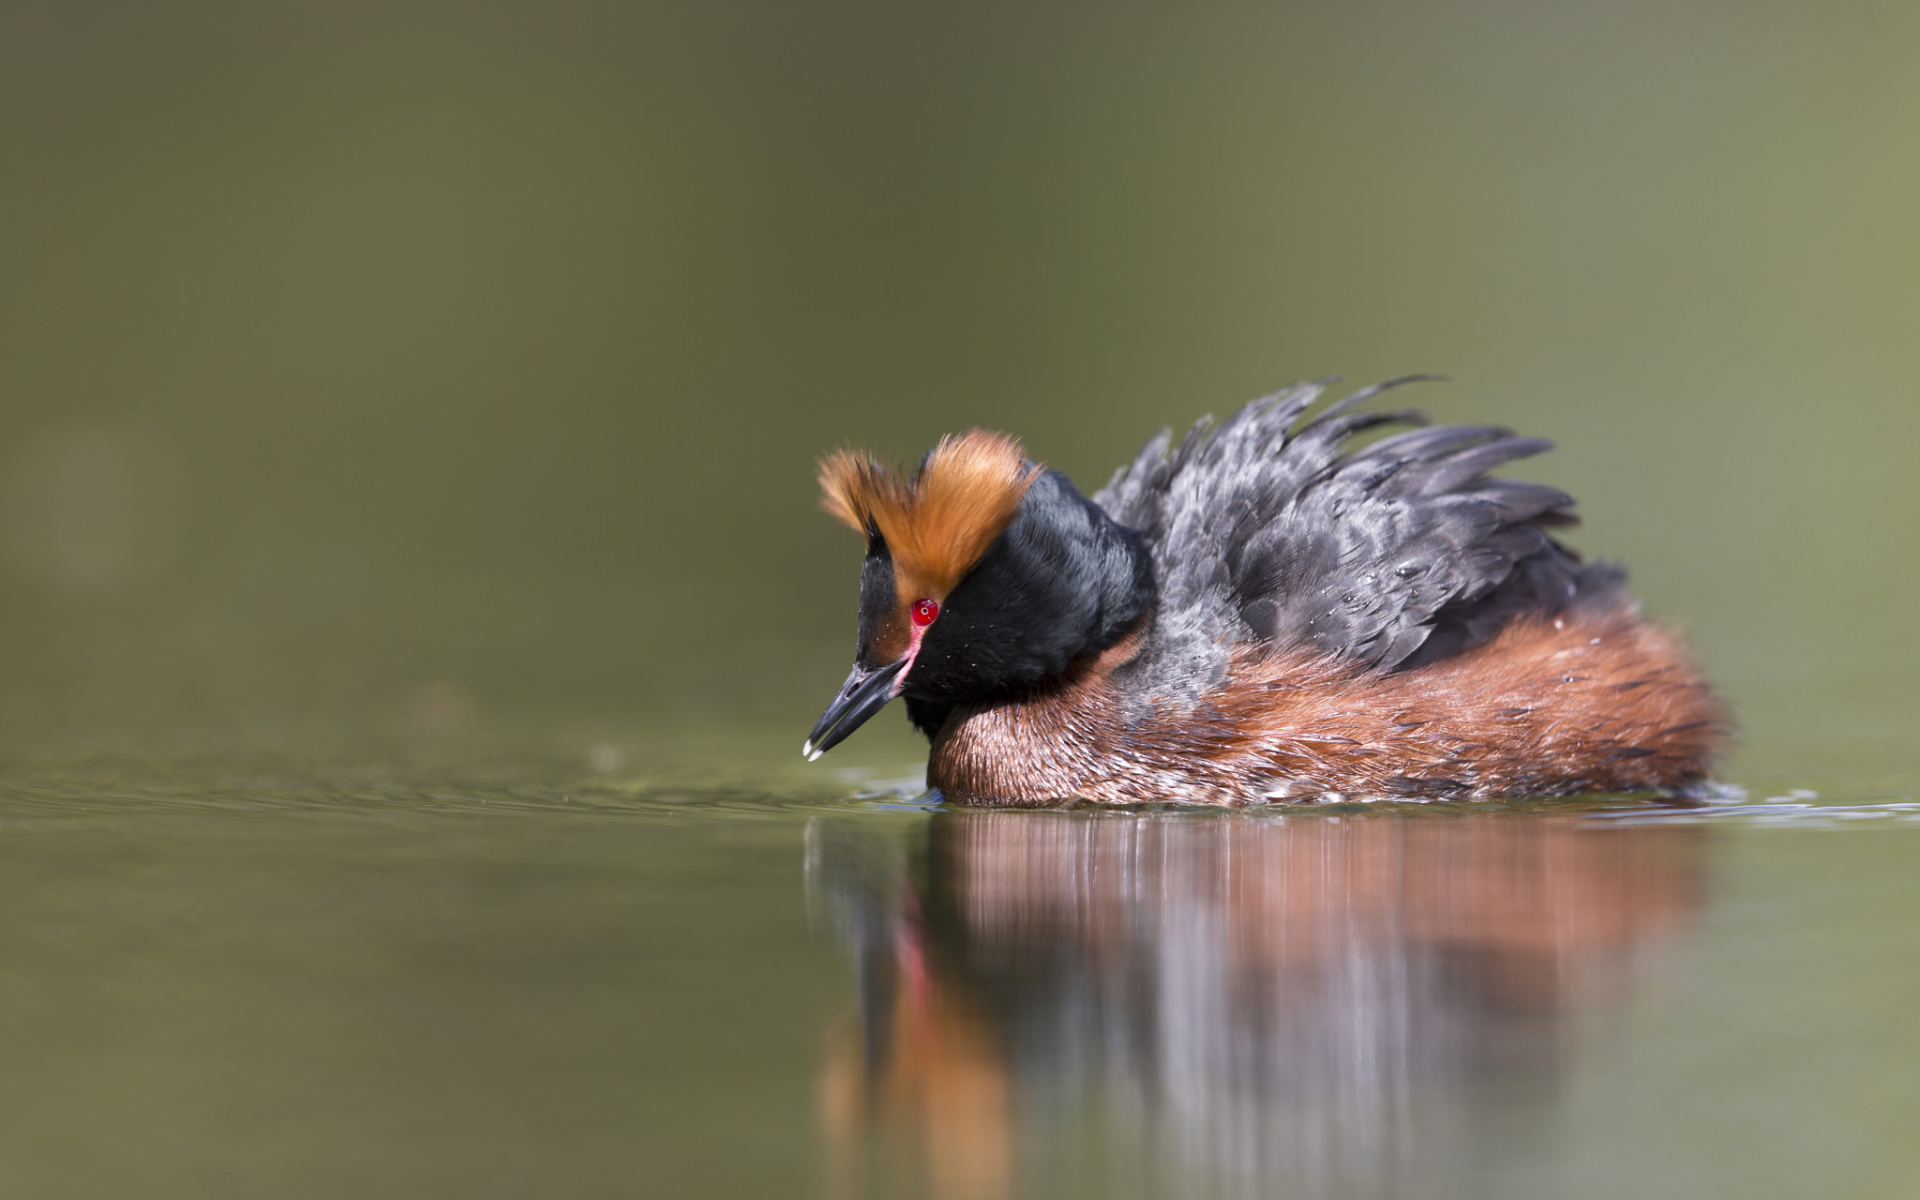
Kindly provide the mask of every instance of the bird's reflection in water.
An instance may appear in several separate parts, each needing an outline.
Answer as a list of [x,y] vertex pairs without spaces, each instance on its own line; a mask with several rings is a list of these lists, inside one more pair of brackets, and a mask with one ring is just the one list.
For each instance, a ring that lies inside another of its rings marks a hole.
[[1703,898],[1702,829],[1677,825],[1616,826],[1567,816],[1503,813],[1297,815],[979,812],[935,814],[906,841],[822,822],[809,831],[810,896],[859,963],[860,1013],[831,1036],[819,1086],[833,1195],[1434,1195],[1446,1174],[1540,1117],[1567,1050],[1569,1017],[1618,997],[1630,953],[1683,923]]

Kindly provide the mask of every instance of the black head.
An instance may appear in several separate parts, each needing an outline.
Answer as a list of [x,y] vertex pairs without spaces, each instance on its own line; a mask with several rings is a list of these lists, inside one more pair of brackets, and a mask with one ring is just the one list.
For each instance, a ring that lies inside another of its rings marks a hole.
[[[914,723],[931,737],[952,704],[1013,696],[1063,674],[1072,662],[1114,643],[1147,613],[1155,594],[1149,559],[1137,533],[1114,523],[1061,473],[1040,469],[1019,456],[1018,444],[997,435],[975,434],[941,443],[909,481],[890,476],[851,454],[829,459],[823,472],[827,509],[867,535],[868,549],[861,573],[857,652],[853,671],[805,744],[810,758],[834,746],[895,696],[905,695]],[[991,439],[994,469],[975,471],[966,482],[972,503],[957,504],[951,486],[955,450],[971,439]]]

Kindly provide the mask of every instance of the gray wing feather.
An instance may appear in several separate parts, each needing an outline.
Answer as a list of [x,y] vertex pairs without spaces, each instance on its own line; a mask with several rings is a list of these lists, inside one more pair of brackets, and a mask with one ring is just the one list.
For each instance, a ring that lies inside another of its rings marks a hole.
[[[1485,476],[1490,469],[1547,450],[1551,444],[1491,426],[1428,426],[1419,412],[1360,410],[1363,401],[1412,377],[1357,391],[1301,424],[1327,382],[1300,384],[1249,404],[1220,426],[1202,419],[1176,447],[1163,430],[1092,499],[1117,521],[1140,530],[1153,554],[1160,594],[1154,653],[1142,667],[1177,691],[1203,689],[1220,678],[1232,643],[1259,640],[1280,648],[1312,648],[1385,669],[1417,665],[1485,639],[1520,610],[1556,609],[1573,598],[1583,583],[1580,564],[1542,532],[1541,526],[1572,523],[1570,495],[1542,484]],[[1350,453],[1345,445],[1356,433],[1389,425],[1418,425]],[[1618,572],[1598,567],[1585,571],[1595,588],[1618,580]]]

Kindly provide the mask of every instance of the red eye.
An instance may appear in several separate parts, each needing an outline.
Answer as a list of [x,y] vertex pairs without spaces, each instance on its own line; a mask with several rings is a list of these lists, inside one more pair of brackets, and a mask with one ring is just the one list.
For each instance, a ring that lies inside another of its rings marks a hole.
[[939,604],[932,600],[922,598],[913,605],[911,613],[912,619],[915,625],[923,628],[932,624],[939,614]]

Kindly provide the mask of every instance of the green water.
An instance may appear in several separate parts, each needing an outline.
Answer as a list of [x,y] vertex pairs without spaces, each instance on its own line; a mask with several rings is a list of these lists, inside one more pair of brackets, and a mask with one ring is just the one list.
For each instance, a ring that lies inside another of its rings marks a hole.
[[1627,801],[1197,813],[978,813],[926,808],[884,754],[821,780],[768,733],[744,727],[717,745],[683,729],[617,745],[489,739],[446,757],[370,753],[353,766],[246,753],[12,764],[0,791],[0,1007],[10,1027],[0,1105],[0,1188],[18,1196],[671,1195],[1904,1196],[1920,1185],[1910,1119],[1919,1105],[1919,802],[1836,787],[1678,811]]
[[[30,1196],[920,1195],[1901,1197],[1918,1194],[1920,667],[1920,402],[1920,7],[1900,3],[1334,4],[390,3],[311,6],[17,2],[0,9],[0,982],[0,1194]],[[1719,776],[1746,798],[1692,813],[1601,801],[1501,808],[966,816],[917,806],[923,749],[891,713],[809,768],[795,751],[848,666],[858,542],[814,510],[814,456],[849,441],[903,457],[972,424],[1006,429],[1091,489],[1156,430],[1334,370],[1357,382],[1422,371],[1454,378],[1400,394],[1449,421],[1505,423],[1559,447],[1519,466],[1580,498],[1579,550],[1628,563],[1649,615],[1684,629],[1742,727]]]

